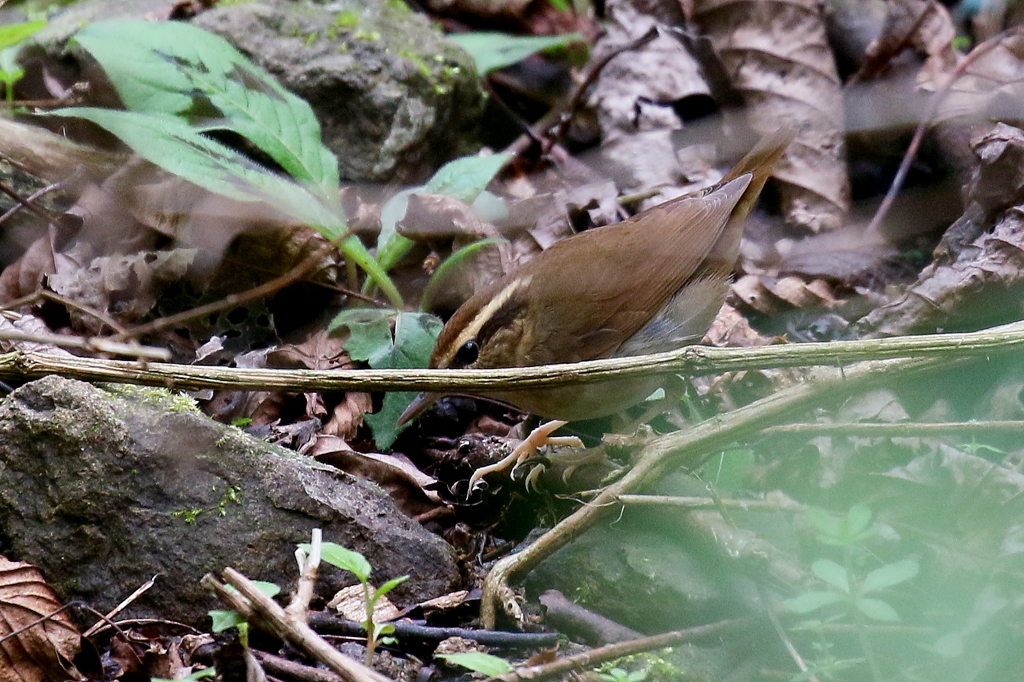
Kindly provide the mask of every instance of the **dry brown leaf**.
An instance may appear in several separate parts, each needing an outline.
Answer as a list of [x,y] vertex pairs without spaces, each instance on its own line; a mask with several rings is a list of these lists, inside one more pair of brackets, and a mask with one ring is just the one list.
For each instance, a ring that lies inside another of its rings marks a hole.
[[707,334],[706,339],[715,346],[746,347],[769,345],[774,341],[771,337],[764,336],[752,328],[748,320],[733,306],[726,304],[719,313]]
[[751,0],[694,0],[694,18],[712,41],[732,79],[734,87],[743,93],[747,104],[746,115],[751,127],[760,134],[776,130],[781,122],[788,122],[799,129],[797,137],[775,168],[774,177],[783,182],[780,193],[787,220],[815,231],[834,229],[840,225],[849,208],[849,182],[847,176],[841,86],[826,37],[821,6],[817,0],[781,0],[770,2]]
[[467,600],[469,593],[467,590],[460,590],[422,602],[418,606],[426,610],[445,610],[454,608],[462,605]]
[[344,399],[335,406],[332,416],[323,429],[324,435],[335,436],[345,441],[351,441],[356,435],[358,428],[362,425],[364,415],[373,410],[373,403],[371,393],[349,391],[345,395]]
[[[1024,26],[1018,26],[993,42],[980,45],[966,57],[971,61],[952,85],[949,92],[940,105],[936,117],[939,121],[962,120],[1021,120],[1024,109],[1021,104],[1024,99]],[[938,87],[946,83],[944,79],[932,87]]]
[[1024,288],[1024,215],[1012,207],[998,219],[993,230],[978,237],[950,263],[934,262],[923,270],[917,282],[910,287],[893,293],[889,304],[876,309],[857,322],[857,335],[867,337],[894,336],[932,332],[952,326],[963,328],[988,326],[993,323],[993,311],[1006,311],[997,321],[1021,316],[1021,293]]
[[[85,679],[70,662],[80,650],[80,635],[70,620],[66,612],[62,611],[35,626],[16,634],[0,643],[0,682],[55,682],[63,680],[80,680]],[[5,637],[58,610],[61,604],[37,567],[23,562],[14,562],[0,556],[0,637]]]
[[348,369],[355,366],[342,346],[346,339],[332,335],[326,329],[313,333],[305,342],[297,344],[283,344],[267,353],[265,367],[285,369],[306,369],[317,370]]
[[[362,584],[357,584],[342,589],[337,592],[326,607],[335,609],[341,617],[358,622],[364,622],[366,618],[366,603],[365,592]],[[388,600],[386,596],[382,596],[374,603],[373,618],[374,623],[388,622],[401,616],[401,611]],[[377,589],[371,585],[370,589],[371,595]]]
[[938,3],[925,0],[895,0],[887,4],[887,12],[879,34],[865,51],[864,62],[858,72],[851,78],[852,82],[872,79],[888,67],[895,57],[908,48],[916,51],[926,58],[920,70],[920,79],[932,83],[951,73],[962,57],[951,44],[956,35],[956,29],[947,10]]
[[431,510],[438,506],[440,499],[433,489],[437,483],[435,479],[422,472],[403,456],[396,453],[388,455],[355,451],[343,440],[335,436],[319,435],[311,449],[305,453],[352,475],[373,481],[386,491],[399,508],[408,516],[413,517]]

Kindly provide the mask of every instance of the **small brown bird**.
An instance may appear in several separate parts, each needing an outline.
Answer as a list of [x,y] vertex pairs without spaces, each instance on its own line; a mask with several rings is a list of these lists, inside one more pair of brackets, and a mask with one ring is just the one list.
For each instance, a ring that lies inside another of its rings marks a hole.
[[[774,166],[795,134],[787,128],[767,136],[716,185],[698,194],[673,199],[615,225],[591,229],[558,242],[516,270],[470,298],[447,323],[438,338],[430,362],[430,368],[489,368],[529,366],[658,353],[700,341],[726,299],[730,275],[737,257],[744,224]],[[642,401],[657,388],[661,380],[655,377],[574,386],[488,392],[480,396],[509,403],[538,416],[565,421],[594,418],[616,413]],[[439,397],[438,393],[423,393],[408,407],[401,421],[408,421]],[[487,467],[475,473],[474,481],[495,468]]]

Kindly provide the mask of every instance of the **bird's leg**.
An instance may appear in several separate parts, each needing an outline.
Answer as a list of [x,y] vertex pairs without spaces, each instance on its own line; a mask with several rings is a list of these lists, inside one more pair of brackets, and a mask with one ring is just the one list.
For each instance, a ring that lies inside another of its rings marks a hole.
[[[582,441],[574,436],[551,436],[550,434],[565,425],[566,421],[552,420],[532,430],[507,457],[496,463],[476,470],[472,475],[469,482],[469,490],[474,490],[477,483],[485,476],[491,473],[504,470],[510,467],[517,467],[529,459],[537,455],[538,449],[547,445],[559,445],[577,447],[583,447]],[[527,486],[538,477],[541,470],[538,466],[527,478]]]

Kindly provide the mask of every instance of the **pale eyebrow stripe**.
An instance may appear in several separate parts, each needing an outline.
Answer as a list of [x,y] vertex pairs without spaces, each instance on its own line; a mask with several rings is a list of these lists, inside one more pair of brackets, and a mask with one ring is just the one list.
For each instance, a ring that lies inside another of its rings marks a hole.
[[504,288],[484,306],[462,333],[457,338],[452,347],[455,353],[464,343],[475,338],[483,326],[493,315],[498,310],[521,288],[528,286],[533,276],[531,276],[524,279],[516,278]]

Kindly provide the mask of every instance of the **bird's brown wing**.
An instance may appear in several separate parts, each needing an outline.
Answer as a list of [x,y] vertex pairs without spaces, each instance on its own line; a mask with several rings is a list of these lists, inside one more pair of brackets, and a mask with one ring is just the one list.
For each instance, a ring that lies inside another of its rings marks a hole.
[[[686,282],[711,270],[727,277],[736,253],[724,254],[715,245],[724,239],[738,244],[738,236],[730,233],[742,230],[742,220],[734,224],[728,220],[751,180],[749,174],[726,183],[706,196],[678,198],[619,224],[587,231],[558,243],[529,262],[516,275],[525,278],[543,270],[548,276],[532,278],[529,296],[530,313],[536,316],[536,334],[527,364],[580,361],[612,356],[623,342],[641,329]],[[714,251],[716,263],[708,263],[707,256]],[[596,320],[595,311],[602,311]]]

